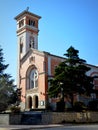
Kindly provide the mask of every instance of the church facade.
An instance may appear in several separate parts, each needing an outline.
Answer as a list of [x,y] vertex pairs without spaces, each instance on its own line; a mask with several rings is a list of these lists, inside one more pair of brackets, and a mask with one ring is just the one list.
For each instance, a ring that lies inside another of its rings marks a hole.
[[[18,53],[17,74],[17,86],[20,88],[22,88],[21,97],[21,106],[22,110],[37,109],[45,109],[48,101],[49,101],[48,97],[47,92],[49,86],[48,79],[52,78],[54,74],[55,67],[58,66],[59,63],[65,61],[63,60],[67,60],[65,58],[48,53],[50,52],[40,51],[38,49],[38,38],[39,28],[38,24],[41,17],[26,10],[24,11],[15,17],[15,19],[17,22],[17,35]],[[91,76],[98,76],[98,68],[97,66],[89,65],[87,65],[91,67],[91,69],[87,74]],[[95,89],[98,89],[98,81],[97,77],[94,81],[95,87]],[[96,97],[96,95],[92,95],[95,97]],[[78,98],[77,96],[77,100],[79,100]]]

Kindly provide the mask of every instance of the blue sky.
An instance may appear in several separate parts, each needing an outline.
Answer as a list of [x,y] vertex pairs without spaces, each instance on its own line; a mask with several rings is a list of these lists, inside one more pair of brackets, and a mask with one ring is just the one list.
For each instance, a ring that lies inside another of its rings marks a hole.
[[39,31],[40,29],[38,41],[39,41],[39,50],[44,51],[46,51],[56,55],[63,56],[67,49],[72,45],[74,48],[79,50],[79,57],[85,59],[89,64],[98,65],[98,14],[98,0],[0,0],[0,44],[3,50],[5,60],[5,64],[9,64],[9,68],[5,71],[12,75],[12,78],[16,80],[17,70],[17,45],[16,26],[16,22],[13,18],[23,11],[28,7],[29,7],[29,11],[41,16],[42,18],[40,19],[39,26]]

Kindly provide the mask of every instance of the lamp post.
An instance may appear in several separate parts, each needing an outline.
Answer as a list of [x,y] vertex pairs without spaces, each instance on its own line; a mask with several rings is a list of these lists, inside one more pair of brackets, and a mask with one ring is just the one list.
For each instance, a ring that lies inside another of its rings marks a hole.
[[61,100],[62,104],[61,102],[62,107],[61,105],[61,111],[64,111],[65,110],[65,106],[64,97],[64,91],[63,86],[62,88],[63,83],[60,83],[61,87],[61,93],[62,97]]
[[63,84],[64,83],[60,82],[61,92],[62,99],[64,102],[64,91],[62,86]]
[[61,86],[61,90],[62,100],[64,97],[63,88]]

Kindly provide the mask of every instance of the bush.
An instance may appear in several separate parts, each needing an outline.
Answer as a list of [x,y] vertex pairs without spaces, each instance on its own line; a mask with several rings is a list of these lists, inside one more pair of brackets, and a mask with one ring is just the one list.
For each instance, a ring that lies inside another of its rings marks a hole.
[[12,113],[19,113],[20,111],[20,107],[18,106],[11,106],[10,109]]
[[57,111],[60,112],[64,112],[65,110],[65,103],[62,99],[61,101],[57,102]]
[[87,109],[86,105],[82,102],[80,101],[76,102],[75,102],[74,106],[74,110],[78,112],[80,112]]
[[88,106],[89,110],[96,111],[98,111],[98,100],[92,100],[94,101],[90,101],[88,104]]
[[65,110],[68,111],[73,111],[72,105],[71,102],[67,101],[65,104]]
[[5,103],[0,102],[0,112],[5,111],[7,109],[8,105]]

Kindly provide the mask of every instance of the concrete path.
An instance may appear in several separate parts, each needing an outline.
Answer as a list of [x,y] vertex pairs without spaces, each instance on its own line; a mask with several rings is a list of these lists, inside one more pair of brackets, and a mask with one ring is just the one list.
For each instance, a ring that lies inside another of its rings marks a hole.
[[44,129],[49,128],[51,128],[60,127],[64,125],[55,124],[51,124],[53,125],[9,125],[3,126],[5,125],[0,125],[0,130],[29,130],[33,129],[31,130],[35,129],[38,130],[36,129],[41,129],[46,128]]
[[47,129],[52,130],[98,130],[98,124],[94,125],[96,124],[92,125],[94,124],[88,125],[87,124],[81,125],[77,125],[67,124],[63,125],[57,124],[52,125],[54,124],[50,125],[7,125],[9,126],[0,125],[0,130],[36,130],[34,129],[38,130],[42,129],[40,130],[49,130]]

